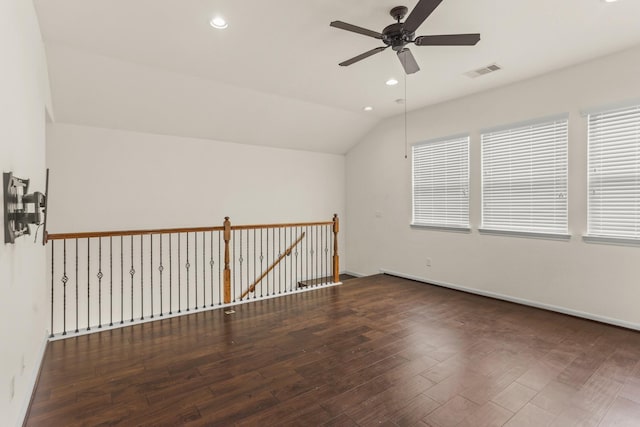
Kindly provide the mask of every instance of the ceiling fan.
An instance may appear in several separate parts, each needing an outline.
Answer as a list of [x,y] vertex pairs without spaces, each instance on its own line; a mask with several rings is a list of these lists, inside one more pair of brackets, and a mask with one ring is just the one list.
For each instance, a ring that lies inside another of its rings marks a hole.
[[406,73],[411,75],[420,69],[413,55],[406,45],[412,43],[418,46],[471,46],[477,44],[481,35],[476,33],[466,34],[431,35],[415,37],[415,32],[426,19],[443,0],[420,0],[408,16],[404,23],[400,21],[407,15],[408,7],[398,6],[391,9],[390,14],[397,22],[384,28],[381,33],[350,24],[340,21],[331,21],[330,26],[382,40],[385,45],[368,51],[340,63],[339,66],[348,66],[380,52],[390,47],[395,51]]

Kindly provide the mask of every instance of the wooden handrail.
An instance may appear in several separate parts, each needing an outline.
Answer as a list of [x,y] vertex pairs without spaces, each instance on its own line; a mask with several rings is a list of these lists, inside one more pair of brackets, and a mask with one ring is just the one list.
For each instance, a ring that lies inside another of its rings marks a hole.
[[[164,234],[201,232],[214,231],[225,231],[225,226],[213,226],[209,227],[176,228],[162,229],[130,230],[107,231],[68,233],[47,233],[46,237],[46,241],[53,240],[76,239],[88,238],[107,237],[132,236],[139,235]],[[327,222],[312,222],[290,223],[269,224],[249,225],[236,225],[230,226],[230,230],[247,230],[258,229],[279,228],[312,226],[331,225],[335,223],[332,220]]]
[[131,230],[119,231],[82,232],[78,233],[47,233],[46,240],[82,239],[83,238],[109,237],[130,236],[140,235],[161,234],[184,233],[214,231],[223,231],[225,227],[219,226],[213,227],[176,228],[164,229]]
[[283,254],[281,254],[277,260],[273,262],[271,266],[261,274],[259,278],[255,280],[253,284],[245,290],[239,299],[243,299],[249,292],[254,292],[255,288],[267,275],[272,270],[287,256],[289,256],[294,247],[298,245],[302,240],[307,233],[303,232],[300,236]]

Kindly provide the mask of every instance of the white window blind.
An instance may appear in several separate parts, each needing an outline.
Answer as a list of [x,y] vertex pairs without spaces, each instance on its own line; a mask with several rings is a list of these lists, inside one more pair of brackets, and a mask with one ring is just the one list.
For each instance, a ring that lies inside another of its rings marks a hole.
[[567,171],[568,119],[563,118],[507,129],[483,133],[481,138],[482,150],[482,229],[500,231],[542,234],[566,234],[568,230],[567,219]]
[[413,225],[420,225],[440,227],[469,228],[469,136],[426,142],[412,146],[413,176]]
[[633,239],[640,239],[640,106],[633,106],[588,115],[588,147],[589,151],[588,162],[588,235],[593,236]]

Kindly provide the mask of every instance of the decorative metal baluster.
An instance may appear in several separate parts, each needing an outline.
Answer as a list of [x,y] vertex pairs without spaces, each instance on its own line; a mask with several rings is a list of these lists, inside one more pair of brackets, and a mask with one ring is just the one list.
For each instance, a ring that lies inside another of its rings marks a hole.
[[172,307],[173,309],[172,300],[172,290],[173,292],[172,283],[172,234],[169,234],[169,298],[170,304],[169,311],[169,315],[172,315]]
[[[62,335],[67,335],[66,324],[66,286],[68,281],[68,277],[66,271],[66,261],[67,257],[66,250],[66,238],[63,241],[63,275],[61,280],[63,284],[63,331]],[[52,330],[53,332],[53,325]]]
[[[290,263],[290,274],[289,287],[289,291],[292,292],[293,290],[293,278],[294,260],[293,257]],[[293,227],[289,227],[289,241],[293,243]]]
[[124,282],[123,257],[124,259],[123,250],[123,236],[120,236],[120,262],[121,284],[121,320],[120,324],[124,324]]
[[150,270],[149,268],[150,274],[150,305],[151,313],[150,318],[154,318],[154,309],[153,305],[154,297],[153,299],[154,294],[153,289],[153,234],[151,234],[150,237]]
[[[242,230],[239,231],[240,236],[239,253],[239,259],[238,257],[239,265],[239,277],[240,289],[242,292],[243,286],[243,279],[242,275],[243,269],[243,254],[242,256],[243,249]],[[234,229],[234,240],[236,236],[236,231]],[[234,252],[235,254],[235,250],[234,248]],[[234,300],[235,302],[235,297]]]
[[325,267],[325,277],[327,277],[327,283],[331,283],[332,281],[330,277],[331,277],[329,270],[329,264],[328,247],[329,233],[328,226],[323,226],[324,232],[324,243],[325,249],[324,247]]
[[190,311],[189,304],[189,271],[190,267],[189,258],[189,234],[187,231],[186,236],[186,257],[187,257],[185,266],[186,270],[186,298],[187,296],[186,307],[187,305],[186,311]]
[[75,333],[79,333],[79,277],[78,273],[79,271],[78,264],[79,266],[78,257],[78,239],[75,239],[75,297],[75,312],[76,322]]
[[206,249],[205,232],[202,232],[202,273],[203,271],[202,278],[203,293],[202,298],[202,309],[206,308],[206,264],[205,259],[206,253]]
[[110,235],[109,242],[110,264],[110,322],[109,326],[113,326],[113,259],[112,250],[113,252],[112,245],[112,238]]
[[160,256],[160,260],[158,269],[159,273],[160,287],[160,315],[162,318],[164,312],[163,307],[163,273],[164,269],[163,264],[163,234],[159,235],[160,240],[159,244]]
[[210,268],[210,279],[211,297],[210,302],[211,300],[210,306],[213,307],[214,305],[214,271],[213,273],[214,267],[214,260],[213,255],[214,251],[213,238],[213,231],[210,231],[210,262],[209,260]]
[[54,320],[53,316],[54,310],[54,266],[55,255],[54,246],[54,242],[52,239],[51,244],[52,251],[51,249],[51,322],[50,326],[51,330],[50,333],[50,337],[54,336],[53,332],[54,328]]
[[141,315],[140,320],[144,320],[144,291],[143,287],[144,283],[143,279],[144,275],[144,269],[143,264],[144,260],[143,243],[143,235],[140,235],[140,257],[141,255],[140,262],[140,288],[141,296],[140,294],[141,308]]
[[91,330],[90,325],[90,238],[87,238],[87,331]]
[[195,308],[193,309],[197,310],[198,308],[198,253],[198,247],[197,243],[198,241],[196,232],[194,232],[194,239],[195,253],[194,257],[195,261],[194,274],[195,281],[194,279],[195,286],[194,284],[195,302]]
[[[267,229],[265,235],[266,233],[266,254],[267,252],[266,259],[266,264],[268,267],[269,263],[269,229]],[[267,294],[266,292],[267,298],[270,294],[269,293],[269,283],[270,285],[269,278],[269,274],[267,274],[266,279],[266,288]],[[261,270],[262,272],[262,267]]]
[[[278,267],[278,294],[281,294],[282,292],[281,286],[282,282],[282,270],[279,264]],[[282,255],[281,234],[281,229],[282,228],[278,227],[278,257],[279,259]],[[286,262],[286,258],[284,261]],[[274,231],[275,233],[275,228]]]
[[98,329],[102,328],[101,316],[102,312],[101,307],[101,299],[102,295],[101,288],[101,281],[103,276],[102,269],[102,238],[98,237],[99,247],[99,263],[98,267],[99,267],[97,275],[98,281],[98,290],[99,308],[99,312],[98,317],[99,315]]
[[[260,232],[260,258],[259,256],[260,262],[260,271],[264,271],[263,266],[263,262],[264,258],[263,253],[263,230],[261,227]],[[262,299],[264,296],[262,283],[260,283],[260,287],[261,297]],[[267,282],[268,280],[268,275],[267,277]]]
[[133,234],[130,238],[131,250],[130,249],[131,263],[131,267],[129,272],[131,279],[131,284],[130,288],[131,296],[130,302],[131,312],[131,322],[135,321],[134,320],[134,283],[134,277],[135,273],[134,264],[134,253]]
[[218,267],[219,275],[218,273],[219,290],[218,288],[219,294],[219,305],[222,305],[222,283],[223,285],[222,276],[222,264],[221,259],[222,253],[221,248],[222,232],[218,232]]
[[[246,258],[247,262],[246,267],[246,275],[247,285],[251,284],[250,278],[250,274],[249,269],[250,271],[250,256],[249,252],[250,248],[250,234],[249,230],[246,230],[247,245],[246,246]],[[246,299],[250,299],[250,295],[248,295]]]
[[[295,285],[293,285],[297,288],[298,287],[299,279],[299,269],[300,269],[298,261],[299,259],[298,255],[299,255],[298,245],[296,245],[294,254],[295,256],[295,272],[296,270],[295,279]],[[297,234],[300,235],[301,228],[300,227],[296,227]]]
[[[256,259],[256,253],[257,255],[256,248],[256,229],[253,229],[253,275],[254,281],[257,277],[256,272],[256,264],[257,266]],[[253,297],[256,298],[256,293],[254,289]]]
[[309,242],[312,241],[312,237],[310,233],[309,232],[309,228],[307,225],[305,228],[306,236],[309,236],[306,240],[306,251],[305,249],[306,266],[305,279],[309,284],[309,280],[311,280],[309,264]]

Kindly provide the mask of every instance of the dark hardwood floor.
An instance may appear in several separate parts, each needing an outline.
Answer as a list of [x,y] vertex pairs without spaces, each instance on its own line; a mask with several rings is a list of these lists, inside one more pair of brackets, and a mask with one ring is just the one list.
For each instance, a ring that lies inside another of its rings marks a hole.
[[49,343],[35,395],[25,424],[31,426],[124,425],[357,426],[603,426],[640,426],[640,333],[633,331],[383,275],[348,280],[343,285],[235,307],[235,314],[227,315],[218,310]]

